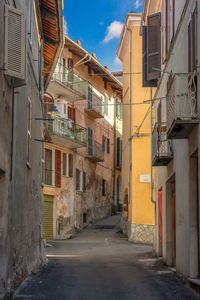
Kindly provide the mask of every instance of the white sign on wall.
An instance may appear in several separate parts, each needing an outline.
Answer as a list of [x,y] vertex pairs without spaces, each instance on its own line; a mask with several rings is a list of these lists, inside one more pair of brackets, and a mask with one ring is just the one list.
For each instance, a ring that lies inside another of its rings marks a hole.
[[150,174],[144,174],[140,175],[140,182],[143,183],[149,183],[151,181],[151,177]]

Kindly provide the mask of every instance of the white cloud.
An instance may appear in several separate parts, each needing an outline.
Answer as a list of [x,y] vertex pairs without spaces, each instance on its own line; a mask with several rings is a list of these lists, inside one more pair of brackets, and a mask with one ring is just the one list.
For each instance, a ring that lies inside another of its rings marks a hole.
[[136,0],[135,3],[135,9],[137,9],[142,5],[142,1],[140,0]]
[[119,38],[123,27],[123,24],[121,22],[117,21],[113,21],[107,28],[107,33],[103,41],[105,43],[106,43],[115,38]]
[[64,21],[64,26],[65,34],[67,35],[68,34],[68,30],[67,23],[68,22]]
[[117,55],[114,61],[114,62],[116,65],[120,65],[121,67],[122,63],[118,57]]

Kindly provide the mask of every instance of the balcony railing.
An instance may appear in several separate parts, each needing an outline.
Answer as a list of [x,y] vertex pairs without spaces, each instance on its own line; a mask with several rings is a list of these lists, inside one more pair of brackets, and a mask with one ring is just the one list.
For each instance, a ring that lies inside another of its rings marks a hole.
[[61,64],[58,64],[56,70],[53,75],[51,82],[48,89],[51,93],[53,90],[54,94],[64,96],[69,98],[74,101],[87,99],[86,98],[87,94],[87,81],[82,78],[78,75],[74,73],[74,71],[67,68]]
[[92,141],[92,142],[88,144],[88,155],[87,153],[86,157],[94,162],[103,162],[104,160],[104,153],[102,149],[102,145],[96,141]]
[[173,156],[171,141],[167,139],[167,123],[162,123],[160,124],[156,123],[153,130],[152,137],[152,165],[155,166],[166,166],[172,160]]
[[53,142],[57,144],[60,144],[66,146],[70,148],[75,148],[86,147],[87,145],[87,129],[77,124],[73,121],[72,120],[59,117],[56,117],[55,119],[48,121],[45,122],[47,128],[49,133],[51,136]]
[[175,75],[174,78],[170,77],[168,82],[167,105],[167,135],[169,139],[187,138],[194,127],[199,121],[199,115],[197,109],[197,75]]
[[103,112],[102,99],[94,92],[89,89],[88,90],[88,100],[86,104],[86,109],[85,109],[88,115],[93,119],[98,118],[102,118],[104,117]]
[[52,179],[53,174],[53,170],[52,170],[45,168],[44,177],[45,175],[44,182],[46,185],[53,185],[53,177]]

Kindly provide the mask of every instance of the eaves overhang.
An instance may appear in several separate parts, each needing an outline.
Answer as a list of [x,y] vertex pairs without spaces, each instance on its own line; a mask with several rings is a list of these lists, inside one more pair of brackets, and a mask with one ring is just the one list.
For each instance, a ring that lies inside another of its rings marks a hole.
[[63,6],[63,0],[40,0],[41,25],[42,27],[43,51],[44,69],[43,67],[44,90],[46,90],[52,76],[58,60],[62,51],[64,44],[64,29]]
[[70,38],[71,37],[65,36],[65,47],[69,49],[72,53],[80,57],[80,59],[81,59],[87,56],[87,60],[86,65],[87,65],[93,69],[96,74],[98,74],[106,81],[110,84],[113,90],[114,91],[120,96],[122,96],[122,83],[114,76],[112,74],[107,68],[103,67],[99,61],[86,50],[81,46]]
[[140,26],[141,20],[141,13],[128,13],[125,20],[120,38],[119,45],[118,43],[118,48],[116,53],[120,60],[123,61],[124,56],[126,47],[128,46],[128,33],[130,29],[131,31],[134,26]]

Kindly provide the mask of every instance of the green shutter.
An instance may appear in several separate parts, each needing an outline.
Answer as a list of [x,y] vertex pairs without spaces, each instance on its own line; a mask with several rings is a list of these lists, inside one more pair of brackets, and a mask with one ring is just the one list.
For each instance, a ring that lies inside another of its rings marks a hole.
[[93,130],[90,128],[88,128],[88,155],[93,155]]
[[105,140],[106,140],[105,136],[102,136],[102,151],[105,152]]

